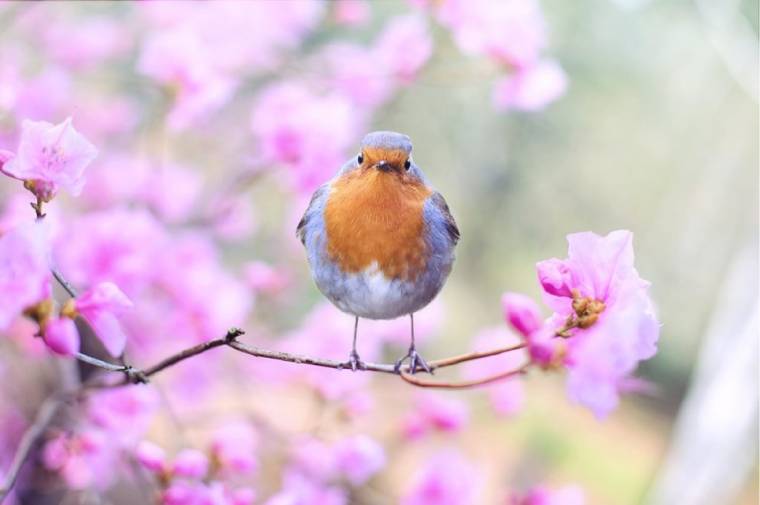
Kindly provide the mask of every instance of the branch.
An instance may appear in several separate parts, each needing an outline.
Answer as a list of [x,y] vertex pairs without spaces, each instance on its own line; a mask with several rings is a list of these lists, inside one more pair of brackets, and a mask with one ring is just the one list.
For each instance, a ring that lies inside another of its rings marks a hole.
[[47,399],[41,407],[36,417],[34,422],[25,432],[22,437],[7,474],[0,490],[0,502],[6,497],[15,484],[21,469],[36,444],[54,418],[56,413],[63,403],[61,398],[55,396]]
[[401,378],[408,383],[419,387],[430,388],[453,389],[464,389],[473,388],[527,373],[527,369],[533,364],[531,362],[527,362],[517,369],[494,375],[482,379],[478,379],[467,381],[454,382],[444,381],[435,381],[417,377],[405,371],[400,372]]
[[[186,359],[225,345],[239,352],[255,357],[341,370],[346,367],[346,363],[334,360],[265,349],[256,347],[237,341],[237,337],[246,333],[235,327],[229,329],[226,336],[205,342],[179,352],[142,371],[129,367],[118,367],[106,363],[115,370],[132,374],[115,383],[92,383],[85,385],[85,389],[96,389],[122,386],[136,382],[133,376],[139,377],[143,382],[147,382],[147,378]],[[408,383],[422,387],[467,388],[496,381],[523,372],[527,365],[516,371],[511,371],[479,381],[473,381],[461,383],[439,383],[417,379],[409,373],[409,366],[405,364],[397,374],[393,365],[367,362],[365,371],[400,375]],[[434,370],[525,348],[527,344],[521,343],[514,345],[489,351],[468,353],[457,356],[430,361],[429,366]]]

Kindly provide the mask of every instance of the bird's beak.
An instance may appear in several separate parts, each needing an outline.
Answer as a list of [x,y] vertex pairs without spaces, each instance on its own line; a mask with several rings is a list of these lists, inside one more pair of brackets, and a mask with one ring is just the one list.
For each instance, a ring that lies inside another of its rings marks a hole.
[[390,171],[392,168],[390,164],[386,161],[382,160],[377,162],[374,166],[374,168],[375,168],[382,171]]

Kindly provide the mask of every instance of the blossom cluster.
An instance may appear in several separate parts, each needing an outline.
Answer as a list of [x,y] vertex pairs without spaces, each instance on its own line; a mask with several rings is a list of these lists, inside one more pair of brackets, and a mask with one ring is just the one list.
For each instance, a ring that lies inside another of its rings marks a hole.
[[[461,448],[468,429],[477,422],[468,397],[412,389],[400,381],[382,390],[374,373],[357,374],[211,351],[165,369],[148,384],[117,383],[108,373],[74,361],[101,362],[121,370],[143,367],[243,326],[255,346],[295,354],[342,360],[354,322],[326,302],[316,304],[297,280],[300,256],[290,223],[308,195],[351,155],[355,141],[406,88],[414,85],[436,54],[435,32],[443,33],[468,57],[487,59],[498,71],[493,93],[496,110],[538,111],[564,94],[568,78],[549,54],[546,23],[537,1],[409,1],[402,12],[384,16],[368,0],[307,1],[140,3],[102,9],[20,8],[14,29],[26,35],[45,25],[44,33],[9,41],[0,68],[0,334],[10,358],[0,363],[0,383],[12,390],[12,366],[39,364],[37,395],[0,394],[0,475],[10,471],[19,435],[33,424],[41,395],[66,404],[44,429],[31,464],[24,465],[11,499],[23,504],[43,473],[50,480],[45,489],[124,493],[126,502],[178,505],[311,504],[338,505],[370,500],[381,488],[391,501],[411,505],[476,504],[486,487],[482,464]],[[482,330],[471,341],[473,354],[511,346],[515,350],[464,364],[463,378],[474,382],[525,366],[525,371],[567,371],[568,395],[602,417],[613,412],[621,392],[645,388],[633,375],[638,363],[654,355],[659,326],[646,287],[633,266],[632,233],[620,230],[603,237],[591,233],[571,234],[568,258],[537,264],[547,318],[537,303],[517,292],[503,295],[505,324]],[[361,321],[362,357],[369,361],[384,361],[386,348],[408,345],[408,320]],[[492,413],[502,422],[520,414],[530,397],[517,374],[483,389]],[[507,504],[583,504],[583,492],[573,487],[553,491],[540,486],[524,492],[508,491]],[[422,346],[442,328],[447,311],[440,298],[415,316],[415,339]],[[274,183],[253,196],[261,179]],[[405,476],[399,486],[389,484],[397,473]]]

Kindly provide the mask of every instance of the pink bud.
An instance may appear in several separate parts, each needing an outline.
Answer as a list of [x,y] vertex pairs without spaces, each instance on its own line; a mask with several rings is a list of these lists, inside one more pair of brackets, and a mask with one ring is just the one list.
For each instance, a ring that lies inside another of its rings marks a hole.
[[163,492],[161,501],[162,505],[192,505],[192,503],[196,503],[197,493],[191,486],[184,482],[175,482]]
[[572,275],[566,261],[554,258],[547,260],[536,263],[539,280],[544,291],[552,295],[563,297],[572,297],[571,287],[572,283]]
[[202,479],[206,475],[208,468],[208,458],[201,452],[194,449],[186,449],[179,454],[176,458],[173,465],[173,473],[176,475],[193,479]]
[[538,306],[533,300],[526,295],[514,292],[507,292],[502,297],[502,304],[505,316],[508,322],[520,333],[526,337],[541,327],[541,318]]
[[58,185],[54,182],[43,180],[34,180],[30,186],[24,186],[30,188],[33,194],[44,202],[49,202],[54,199],[58,192]]
[[68,318],[57,318],[47,323],[45,327],[44,339],[47,346],[55,353],[65,356],[70,356],[75,354],[79,351],[80,345],[80,338],[74,321]]
[[165,451],[157,445],[148,441],[141,441],[135,450],[135,457],[145,468],[153,472],[160,473],[166,468],[166,458]]
[[255,492],[250,488],[238,488],[232,495],[232,505],[252,505],[256,497]]

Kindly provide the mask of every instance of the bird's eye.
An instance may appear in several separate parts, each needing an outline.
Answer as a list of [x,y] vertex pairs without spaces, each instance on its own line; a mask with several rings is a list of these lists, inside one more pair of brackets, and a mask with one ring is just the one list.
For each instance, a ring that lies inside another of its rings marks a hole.
[[362,164],[364,159],[363,154],[359,154],[357,160],[359,164]]
[[408,170],[410,169],[411,165],[411,161],[409,160],[407,160],[404,165],[405,169]]

